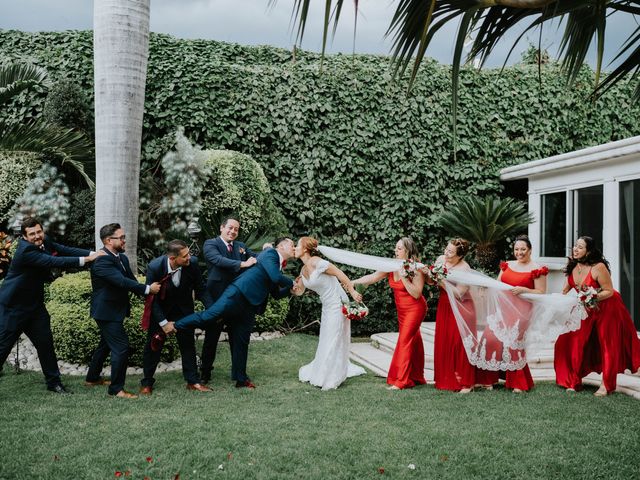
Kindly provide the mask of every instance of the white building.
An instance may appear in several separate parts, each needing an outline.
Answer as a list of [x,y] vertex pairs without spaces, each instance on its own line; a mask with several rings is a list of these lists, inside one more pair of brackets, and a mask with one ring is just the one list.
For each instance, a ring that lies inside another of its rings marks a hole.
[[535,221],[529,227],[529,236],[533,245],[533,256],[551,269],[548,292],[560,292],[564,281],[563,268],[572,245],[580,235],[592,236],[610,263],[614,288],[619,291],[634,320],[636,327],[640,329],[640,136],[630,138],[526,163],[501,170],[501,181],[528,180],[528,208],[534,215]]

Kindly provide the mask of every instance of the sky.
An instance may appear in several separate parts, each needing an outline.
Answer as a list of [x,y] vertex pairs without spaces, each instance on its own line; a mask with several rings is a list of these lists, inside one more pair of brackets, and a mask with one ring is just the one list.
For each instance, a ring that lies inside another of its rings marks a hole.
[[[292,0],[279,0],[269,8],[269,0],[151,0],[151,31],[191,39],[209,39],[251,45],[271,45],[291,49],[296,39],[291,26]],[[92,28],[93,0],[0,0],[0,29],[14,29],[28,31],[51,31]],[[392,41],[384,36],[397,4],[396,0],[360,0],[355,49],[357,53],[389,54]],[[628,15],[609,18],[605,51],[605,66],[614,56],[621,43],[637,25],[635,19]],[[327,49],[330,53],[340,52],[349,53],[353,52],[353,34],[354,10],[351,2],[345,2],[340,27]],[[312,3],[311,13],[302,45],[304,50],[321,51],[323,2],[317,0]],[[457,27],[457,23],[446,26],[435,38],[426,55],[450,65],[453,54],[453,45]],[[542,44],[555,58],[561,38],[556,24],[547,26],[543,31]],[[508,51],[519,32],[512,32],[495,50],[487,63],[489,67],[502,65]],[[538,44],[538,31],[524,37],[509,63],[519,61],[521,52],[531,43]],[[589,63],[595,62],[591,54]]]

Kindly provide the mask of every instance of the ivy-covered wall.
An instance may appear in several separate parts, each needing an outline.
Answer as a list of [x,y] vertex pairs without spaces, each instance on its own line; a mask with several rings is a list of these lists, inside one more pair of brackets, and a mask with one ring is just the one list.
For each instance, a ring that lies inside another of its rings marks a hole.
[[[609,141],[640,134],[640,108],[629,104],[631,89],[623,84],[595,103],[587,99],[593,87],[591,70],[585,69],[575,85],[568,89],[556,65],[543,66],[540,86],[537,66],[519,65],[503,70],[462,71],[457,153],[454,159],[450,120],[450,67],[427,61],[410,96],[404,82],[394,83],[390,77],[388,57],[368,55],[330,55],[319,72],[319,55],[297,51],[294,62],[292,52],[272,47],[248,47],[211,41],[180,40],[166,35],[151,35],[142,156],[149,167],[159,160],[166,149],[167,138],[181,124],[190,138],[206,148],[233,149],[250,155],[261,164],[294,235],[314,234],[325,244],[391,256],[396,239],[407,234],[415,238],[428,259],[440,252],[447,233],[438,229],[437,216],[457,196],[502,192],[497,172],[503,167]],[[46,68],[52,76],[75,76],[89,92],[92,87],[92,32],[28,33],[3,30],[0,34],[0,56],[11,59],[26,58]],[[21,106],[37,113],[42,107],[43,95],[24,98]],[[391,306],[388,294],[374,309],[388,319]]]

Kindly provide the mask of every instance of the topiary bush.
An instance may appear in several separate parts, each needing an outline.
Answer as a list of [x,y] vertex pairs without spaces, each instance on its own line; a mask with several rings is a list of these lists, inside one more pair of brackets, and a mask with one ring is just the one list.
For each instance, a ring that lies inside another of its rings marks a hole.
[[[51,317],[51,324],[56,352],[60,359],[77,364],[88,364],[94,351],[100,341],[100,333],[95,321],[89,315],[90,309],[91,287],[90,274],[86,271],[78,273],[64,275],[55,280],[48,289],[46,305]],[[131,301],[132,308],[130,317],[125,319],[124,326],[129,338],[130,348],[129,365],[141,367],[143,351],[147,333],[139,326],[144,306],[142,299],[133,295]],[[175,336],[169,336],[162,351],[161,361],[168,362],[175,360],[180,354]],[[139,277],[138,281],[144,281],[144,277]]]
[[200,216],[210,224],[217,223],[221,215],[233,212],[240,217],[243,230],[254,230],[266,227],[273,229],[282,228],[287,224],[279,208],[274,204],[268,181],[260,165],[248,155],[228,150],[203,150],[209,171],[209,178],[204,188]]

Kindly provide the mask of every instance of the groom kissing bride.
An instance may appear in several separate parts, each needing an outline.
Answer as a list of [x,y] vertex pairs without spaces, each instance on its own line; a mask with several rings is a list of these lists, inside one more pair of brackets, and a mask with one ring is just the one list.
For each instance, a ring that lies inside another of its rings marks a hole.
[[284,237],[276,240],[273,247],[265,250],[258,255],[256,264],[237,277],[225,290],[215,303],[202,312],[195,313],[176,321],[174,325],[175,329],[205,328],[222,318],[235,318],[236,324],[232,353],[232,380],[236,380],[236,387],[256,388],[247,375],[246,369],[250,336],[255,324],[255,315],[264,313],[269,295],[276,299],[284,298],[294,292],[294,281],[282,274],[282,269],[286,261],[294,255],[294,243],[291,238]]

